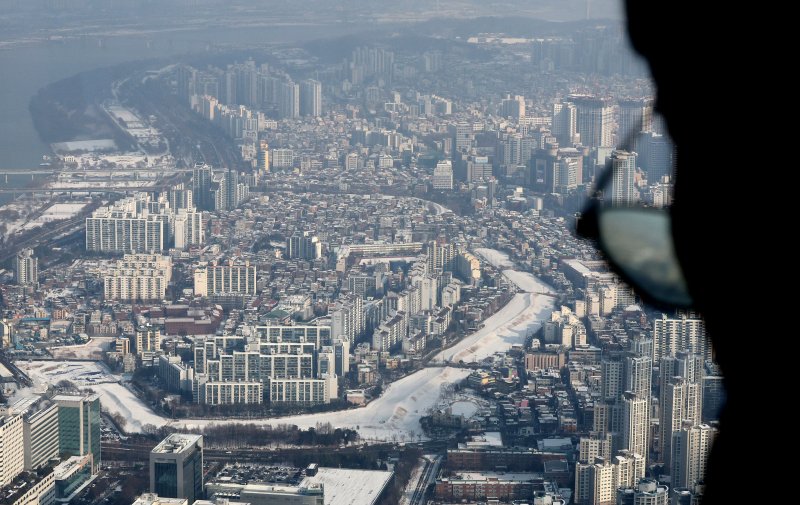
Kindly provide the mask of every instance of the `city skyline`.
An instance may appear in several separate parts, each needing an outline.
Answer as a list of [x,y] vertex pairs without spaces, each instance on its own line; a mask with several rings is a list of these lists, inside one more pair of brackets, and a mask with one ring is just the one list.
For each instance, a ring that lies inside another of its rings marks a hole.
[[[29,489],[24,499],[52,496],[84,505],[210,505],[218,503],[383,504],[522,502],[589,505],[699,503],[725,391],[701,314],[651,307],[609,267],[596,245],[573,235],[574,224],[590,198],[612,206],[663,208],[672,204],[675,150],[654,107],[655,89],[616,21],[559,23],[480,18],[485,5],[441,0],[431,11],[466,14],[442,20],[427,11],[400,17],[395,7],[321,5],[310,23],[348,13],[372,30],[299,43],[215,45],[223,30],[249,14],[260,27],[262,8],[245,2],[220,10],[219,25],[193,52],[89,71],[44,86],[31,100],[30,114],[49,150],[38,169],[0,169],[10,201],[0,203],[0,370],[5,380],[0,411],[0,489]],[[65,34],[91,19],[108,19],[110,31],[123,7],[97,1],[92,15],[55,1],[47,18],[64,24]],[[216,3],[195,0],[164,5],[165,18],[193,6],[185,20],[201,19]],[[121,40],[87,31],[83,40],[100,46]],[[294,26],[293,11],[276,6],[273,18]],[[611,184],[596,187],[606,169]],[[593,17],[587,2],[579,19]],[[27,19],[22,8],[7,15]]]

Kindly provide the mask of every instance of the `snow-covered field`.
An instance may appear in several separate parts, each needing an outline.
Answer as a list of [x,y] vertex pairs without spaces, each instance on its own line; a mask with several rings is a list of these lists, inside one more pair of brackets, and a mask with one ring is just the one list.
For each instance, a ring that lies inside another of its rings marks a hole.
[[112,414],[118,413],[126,419],[125,430],[129,432],[141,432],[144,425],[149,424],[160,427],[168,421],[155,413],[121,383],[119,377],[110,373],[108,369],[98,362],[90,361],[17,361],[16,365],[30,377],[34,384],[33,388],[19,391],[14,398],[20,398],[35,392],[44,390],[48,384],[55,384],[63,380],[71,382],[81,390],[91,390],[100,395],[101,407]]
[[76,359],[95,360],[102,359],[103,355],[103,351],[109,350],[114,339],[113,337],[94,337],[85,344],[50,348],[50,351],[55,359]]
[[467,419],[471,418],[478,410],[478,405],[473,402],[465,400],[455,401],[451,406],[451,411],[453,415],[463,415]]
[[468,375],[469,370],[448,367],[444,368],[425,368],[390,385],[381,397],[362,408],[333,412],[302,415],[260,420],[227,421],[211,420],[191,420],[177,421],[172,424],[190,429],[214,424],[243,422],[270,425],[290,424],[303,428],[315,427],[319,423],[330,423],[335,427],[357,429],[362,438],[373,440],[384,440],[411,441],[412,437],[423,436],[419,422],[420,418],[428,414],[428,410],[438,404],[441,384],[460,381]]

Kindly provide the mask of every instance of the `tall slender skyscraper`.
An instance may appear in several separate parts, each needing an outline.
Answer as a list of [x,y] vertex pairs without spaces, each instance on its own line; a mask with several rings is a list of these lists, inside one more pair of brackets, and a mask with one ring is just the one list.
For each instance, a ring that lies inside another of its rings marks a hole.
[[0,416],[0,487],[6,486],[25,469],[24,449],[23,420],[21,415]]
[[622,400],[621,448],[641,456],[647,460],[649,451],[649,438],[650,422],[649,403],[648,398],[643,398],[638,396],[631,392],[624,392]]
[[267,140],[261,140],[259,143],[259,147],[257,155],[257,164],[256,168],[259,173],[263,175],[268,174],[270,170],[270,165],[269,146]]
[[93,459],[92,466],[94,474],[99,471],[101,462],[100,402],[98,394],[84,395],[58,395],[52,398],[59,408],[58,420],[59,428],[59,451],[62,457],[67,456],[84,456],[91,453]]
[[292,81],[281,83],[279,100],[278,104],[279,114],[282,119],[295,119],[300,117],[300,86]]
[[613,147],[613,131],[612,126],[613,114],[613,110],[609,103],[604,99],[585,95],[571,95],[568,100],[576,106],[577,112],[577,131],[580,136],[580,140],[583,145],[591,147]]
[[688,421],[692,424],[700,424],[700,400],[701,396],[700,385],[695,382],[691,382],[678,375],[669,379],[667,383],[662,385],[659,427],[659,436],[661,447],[660,453],[666,468],[670,468],[671,462],[673,434],[680,429],[684,422]]
[[322,87],[320,82],[316,80],[310,79],[302,82],[300,89],[300,115],[316,117],[321,115],[322,111]]
[[554,104],[552,120],[552,133],[557,138],[560,147],[565,147],[572,146],[577,134],[577,107],[572,103],[567,102]]
[[651,393],[652,371],[652,360],[650,356],[627,356],[624,361],[625,365],[625,391],[632,392],[639,397],[649,399]]
[[671,462],[671,475],[673,487],[681,488],[685,487],[692,488],[705,477],[707,459],[712,445],[717,433],[716,429],[704,424],[694,425],[690,422],[685,422],[681,429],[673,434]]
[[212,175],[212,171],[211,167],[205,164],[196,164],[193,170],[192,183],[192,193],[194,202],[198,209],[203,210],[213,210],[214,204],[211,194]]
[[[619,101],[619,119],[617,133],[617,145],[620,146],[630,137],[635,140],[640,132],[650,132],[652,128],[653,100],[649,98],[643,98],[639,99],[624,99]],[[636,144],[629,146],[630,149],[637,150]]]
[[16,283],[21,286],[38,286],[38,258],[33,255],[33,249],[27,248],[20,251],[14,258],[14,271]]
[[610,191],[608,197],[613,205],[626,205],[635,203],[638,199],[638,192],[635,186],[636,160],[636,154],[628,151],[614,150],[611,155],[612,165],[612,175]]

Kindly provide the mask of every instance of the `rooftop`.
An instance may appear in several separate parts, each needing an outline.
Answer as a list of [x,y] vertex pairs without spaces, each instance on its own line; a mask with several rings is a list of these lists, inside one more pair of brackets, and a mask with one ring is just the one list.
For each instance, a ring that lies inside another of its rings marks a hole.
[[525,482],[542,480],[543,476],[538,473],[524,473],[496,472],[485,471],[483,472],[457,472],[453,478],[441,480],[460,481],[487,481],[491,480],[502,481]]
[[156,494],[150,493],[144,493],[135,500],[132,505],[187,505],[187,499],[179,498],[170,498],[160,497]]
[[192,447],[199,442],[202,446],[202,435],[186,434],[179,434],[175,433],[170,435],[155,447],[151,452],[160,454],[171,453],[180,453]]
[[57,395],[52,398],[54,402],[71,402],[92,401],[99,400],[99,395],[95,394],[81,395],[65,395]]
[[374,505],[393,476],[393,472],[385,471],[365,470],[334,468],[319,468],[317,474],[312,477],[306,477],[299,485],[309,487],[321,483],[324,487],[324,505]]
[[44,467],[36,473],[30,472],[24,472],[16,477],[8,484],[0,489],[0,505],[8,505],[13,504],[28,492],[41,480],[48,477],[52,470],[48,467]]

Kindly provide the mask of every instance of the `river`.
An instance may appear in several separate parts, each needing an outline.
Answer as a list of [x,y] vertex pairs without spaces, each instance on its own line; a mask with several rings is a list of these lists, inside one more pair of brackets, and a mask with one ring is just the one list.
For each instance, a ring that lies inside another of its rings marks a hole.
[[39,138],[28,110],[30,99],[38,90],[51,83],[85,71],[132,61],[206,52],[210,47],[238,47],[277,43],[290,43],[353,33],[354,25],[333,24],[324,26],[310,25],[232,28],[215,28],[211,31],[207,30],[164,32],[98,38],[94,37],[6,46],[0,52],[0,67],[2,74],[0,81],[0,169],[37,167],[42,161],[42,156],[50,153],[49,147]]

